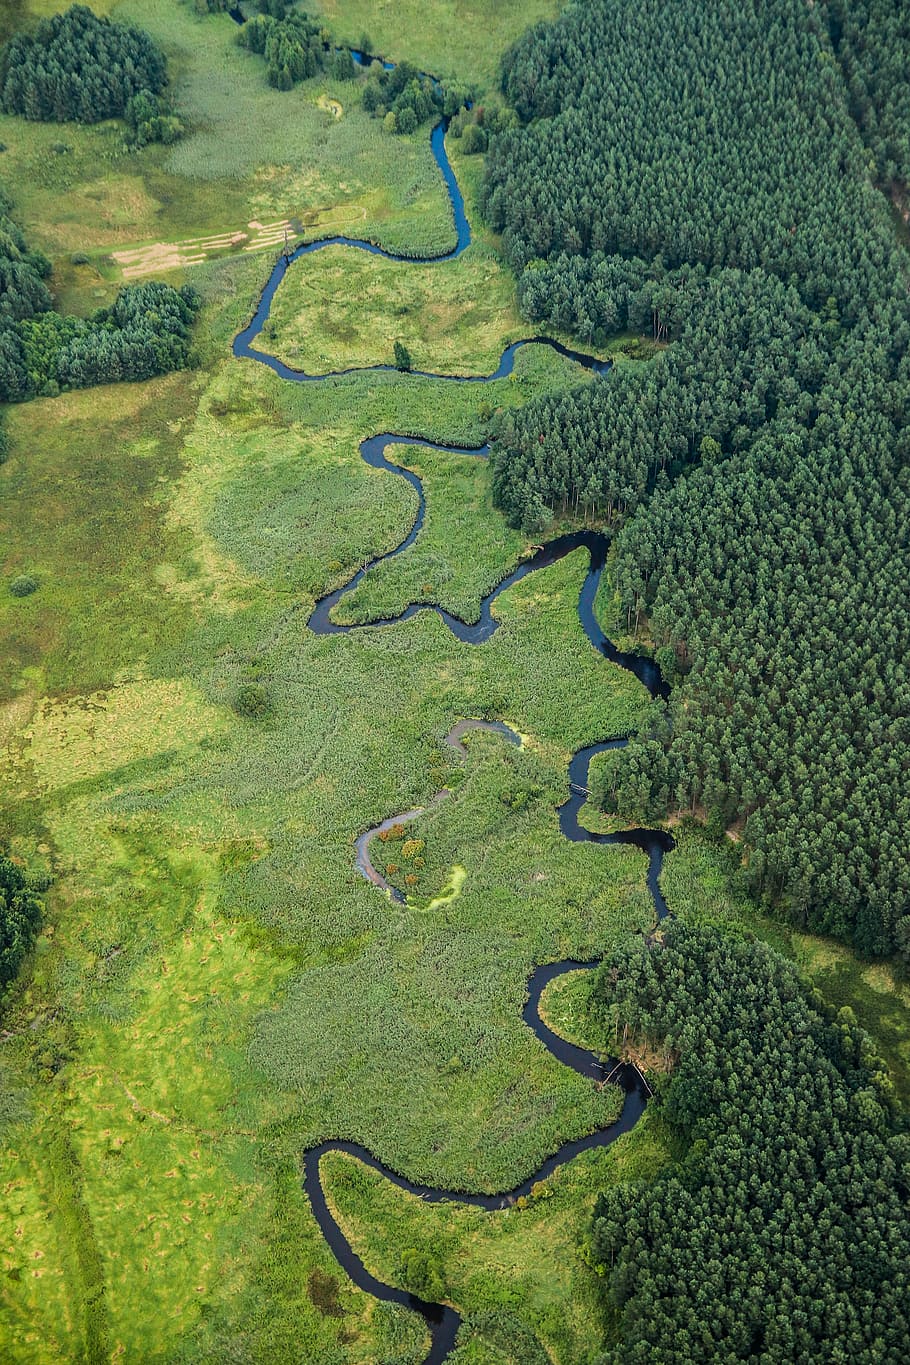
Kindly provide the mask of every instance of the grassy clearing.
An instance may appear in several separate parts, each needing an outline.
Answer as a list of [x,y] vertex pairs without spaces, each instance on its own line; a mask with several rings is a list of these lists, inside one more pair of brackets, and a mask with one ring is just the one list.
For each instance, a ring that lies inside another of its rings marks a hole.
[[[285,212],[322,214],[310,226],[325,231],[334,212],[349,223],[359,219],[366,234],[381,233],[403,249],[432,251],[454,238],[448,206],[424,129],[405,139],[389,136],[361,108],[356,84],[320,77],[282,93],[267,86],[263,61],[236,44],[236,26],[227,14],[198,18],[189,6],[146,0],[122,0],[115,15],[144,26],[167,52],[173,70],[175,103],[192,132],[169,150],[163,165],[168,173],[194,182],[242,180],[258,175],[265,196],[251,216],[259,216],[266,203],[275,203],[276,183],[281,185]],[[327,99],[342,105],[342,118],[325,106]]]
[[802,971],[833,1005],[852,1007],[860,1024],[870,1032],[889,1066],[898,1095],[906,1106],[910,1101],[910,987],[890,963],[865,962],[834,940],[802,933],[764,915],[753,900],[736,887],[738,856],[735,844],[716,845],[692,826],[678,833],[679,848],[665,860],[662,884],[669,905],[681,918],[737,926],[751,931],[797,961]]
[[[184,684],[134,684],[40,708],[5,776],[13,786],[26,782],[43,798],[44,842],[36,847],[21,833],[14,846],[33,863],[51,851],[58,881],[31,980],[7,1021],[18,1075],[29,1082],[31,1118],[14,1131],[5,1159],[1,1222],[14,1230],[5,1264],[12,1289],[0,1305],[0,1333],[17,1347],[16,1359],[69,1360],[72,1340],[83,1336],[87,1359],[146,1358],[195,1326],[203,1303],[213,1313],[244,1284],[240,1269],[255,1246],[273,1235],[273,1176],[256,1157],[257,1133],[284,1111],[245,1062],[244,1043],[252,1024],[294,964],[256,938],[221,905],[220,887],[226,872],[260,857],[264,844],[244,820],[183,796],[155,820],[117,813],[117,804],[154,790],[176,793],[236,722]],[[316,1358],[329,1358],[343,1326],[353,1332],[368,1310],[366,1298],[340,1287],[347,1324],[326,1320],[306,1301],[304,1278],[297,1273],[297,1330]],[[328,1269],[331,1263],[296,1186],[279,1200],[307,1266]],[[275,1290],[264,1273],[261,1309],[269,1313]],[[104,1320],[93,1308],[99,1274],[104,1283]],[[285,1275],[280,1294],[294,1297]]]
[[[0,540],[4,546],[0,591],[0,701],[25,692],[71,688],[91,690],[111,680],[122,668],[140,669],[163,640],[180,638],[189,616],[164,599],[153,570],[165,553],[161,521],[170,483],[180,467],[181,436],[194,412],[196,379],[183,373],[141,384],[94,389],[11,407],[8,420],[12,444],[11,458],[0,468]],[[27,599],[12,598],[4,584],[21,572],[35,574],[40,589]]]
[[[314,598],[348,580],[363,562],[398,546],[416,513],[416,496],[402,478],[369,469],[359,457],[359,441],[384,428],[464,445],[481,444],[490,408],[521,403],[533,392],[575,379],[583,372],[543,350],[520,352],[514,375],[482,390],[392,374],[350,376],[318,386],[285,384],[252,360],[224,370],[212,387],[190,439],[191,460],[174,505],[175,514],[194,526],[195,538],[257,579],[257,590],[287,603],[304,595]],[[438,562],[448,530],[442,515],[454,514],[458,525],[451,530],[466,553],[459,564],[453,552],[446,571],[436,576],[434,598],[449,609],[476,615],[478,598],[513,566],[523,543],[490,508],[488,465],[468,457],[448,457],[409,447],[408,462],[426,470],[431,496],[422,537],[402,559],[380,566],[350,600],[358,605],[375,592],[375,604],[420,597],[428,569]],[[456,511],[454,503],[461,494],[467,502]]]
[[[483,461],[417,447],[389,447],[387,457],[419,473],[427,493],[427,513],[418,541],[401,555],[378,566],[336,607],[335,618],[340,621],[368,621],[397,614],[412,601],[422,600],[446,605],[464,620],[477,621],[481,599],[518,560],[527,547],[527,540],[506,524],[493,510],[489,470]],[[490,533],[479,545],[475,531],[480,519],[487,523]],[[416,513],[416,496],[408,487],[408,503]]]
[[369,1268],[386,1281],[410,1287],[404,1256],[416,1252],[426,1259],[441,1280],[444,1296],[468,1317],[454,1360],[462,1364],[551,1361],[559,1365],[584,1365],[596,1352],[603,1337],[597,1278],[584,1262],[583,1245],[596,1191],[619,1181],[651,1178],[669,1158],[657,1125],[646,1120],[606,1151],[586,1153],[554,1174],[522,1205],[494,1215],[449,1204],[431,1206],[394,1188],[355,1160],[335,1153],[324,1159],[322,1167],[335,1211]]
[[528,332],[516,308],[514,281],[491,252],[476,244],[454,261],[428,265],[397,262],[338,247],[327,248],[302,260],[289,272],[275,296],[271,317],[263,333],[263,348],[294,366],[315,374],[351,366],[393,362],[393,343],[400,340],[410,351],[414,368],[449,374],[482,374],[494,371],[507,344]]
[[554,17],[560,8],[559,0],[531,0],[523,5],[517,0],[427,0],[427,4],[413,0],[320,0],[317,7],[339,41],[356,47],[365,32],[370,37],[373,49],[392,60],[407,59],[435,75],[476,83],[482,91],[491,89],[497,80],[500,55],[530,24]]

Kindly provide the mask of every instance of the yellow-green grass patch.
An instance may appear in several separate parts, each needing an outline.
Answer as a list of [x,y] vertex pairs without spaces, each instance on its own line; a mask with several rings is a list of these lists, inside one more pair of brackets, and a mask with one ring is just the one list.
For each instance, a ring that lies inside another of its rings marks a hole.
[[[0,538],[4,547],[0,593],[0,656],[5,696],[36,686],[92,690],[113,680],[124,669],[141,669],[153,651],[177,636],[187,623],[187,612],[164,594],[154,578],[154,566],[177,548],[163,524],[171,480],[180,468],[181,433],[194,408],[193,376],[177,374],[145,383],[106,386],[15,406],[8,411],[12,455],[0,469]],[[4,585],[22,572],[37,577],[39,589],[27,598],[14,598]]]
[[514,279],[491,253],[476,244],[453,261],[429,264],[393,261],[340,246],[327,247],[298,261],[285,277],[274,298],[270,317],[258,344],[290,365],[313,374],[394,361],[394,342],[399,341],[409,350],[414,368],[448,374],[483,374],[495,371],[504,347],[528,331],[517,311]]

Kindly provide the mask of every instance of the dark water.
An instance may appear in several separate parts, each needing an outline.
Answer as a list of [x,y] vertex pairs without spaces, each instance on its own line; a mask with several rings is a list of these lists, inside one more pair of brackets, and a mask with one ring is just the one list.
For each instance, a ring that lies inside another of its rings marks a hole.
[[[292,368],[280,360],[257,349],[252,344],[259,335],[268,318],[274,295],[289,268],[303,257],[333,245],[345,246],[395,261],[426,264],[453,260],[462,254],[471,243],[472,238],[463,198],[445,148],[445,135],[449,121],[447,117],[436,124],[431,133],[431,149],[445,185],[452,213],[456,236],[456,245],[447,252],[432,256],[409,256],[387,250],[368,240],[335,235],[300,245],[288,256],[279,257],[265,286],[251,321],[234,339],[233,356],[259,361],[290,382],[313,382],[358,373],[395,372],[395,365],[381,364],[363,367],[351,367],[316,375]],[[439,375],[429,371],[415,370],[408,372],[418,377],[441,379],[456,383],[486,383],[512,374],[517,352],[527,345],[544,345],[596,374],[604,374],[611,364],[589,354],[569,348],[550,338],[537,335],[511,343],[503,352],[498,367],[489,375]],[[362,53],[353,52],[354,60],[363,65],[370,63]],[[382,63],[388,70],[392,63]]]
[[[635,1067],[613,1060],[605,1063],[594,1053],[564,1040],[550,1030],[540,1016],[540,998],[547,984],[565,972],[596,967],[597,963],[566,960],[538,966],[529,977],[522,1017],[527,1026],[558,1061],[595,1082],[619,1085],[625,1094],[620,1118],[607,1127],[565,1143],[512,1190],[490,1195],[418,1184],[380,1162],[365,1146],[332,1139],[308,1150],[303,1157],[304,1186],[317,1221],[340,1266],[361,1289],[379,1299],[416,1311],[426,1320],[432,1344],[424,1365],[442,1365],[453,1349],[462,1317],[449,1306],[430,1303],[375,1278],[356,1254],[329,1209],[320,1171],[320,1159],[329,1152],[349,1153],[396,1185],[430,1203],[457,1202],[492,1211],[505,1209],[567,1161],[594,1147],[606,1147],[633,1128],[644,1111],[648,1091]],[[418,513],[410,530],[394,550],[367,563],[346,584],[318,600],[307,624],[318,635],[388,627],[427,611],[435,612],[462,644],[481,645],[499,628],[490,608],[500,594],[531,573],[551,565],[580,547],[587,550],[590,563],[577,601],[579,618],[589,643],[608,660],[632,672],[654,697],[666,697],[668,690],[653,660],[618,650],[601,630],[594,615],[594,602],[606,559],[608,541],[602,533],[585,530],[555,538],[518,566],[482,600],[478,622],[469,624],[438,606],[413,602],[397,616],[359,625],[338,625],[330,619],[333,607],[381,561],[402,553],[414,542],[425,520],[425,496],[417,474],[385,458],[389,445],[419,446],[476,458],[486,458],[490,448],[457,447],[387,432],[363,440],[359,451],[368,465],[405,479],[418,494]],[[431,130],[431,146],[448,191],[456,233],[456,247],[437,257],[404,257],[361,239],[335,236],[300,246],[287,258],[278,259],[249,324],[234,338],[233,355],[259,361],[290,382],[317,382],[337,375],[310,376],[256,350],[252,344],[266,323],[274,294],[288,269],[300,258],[331,245],[343,245],[394,260],[441,261],[454,259],[470,245],[471,233],[461,194],[443,145],[447,123],[444,119]],[[593,834],[582,828],[577,817],[585,800],[590,763],[595,754],[627,744],[627,738],[619,735],[576,751],[569,764],[567,798],[558,811],[561,832],[572,842],[633,845],[649,857],[648,882],[658,922],[669,913],[659,885],[663,857],[675,844],[664,829],[633,829],[611,834]],[[606,372],[608,364],[543,336],[517,341],[505,349],[496,372],[486,376],[437,376],[416,370],[417,377],[444,378],[457,383],[487,383],[511,373],[518,350],[528,344],[543,344],[597,373]],[[402,898],[371,865],[368,844],[380,829],[417,817],[419,810],[388,818],[357,840],[357,864],[361,873],[400,902]],[[520,744],[520,737],[503,722],[469,719],[457,722],[446,738],[451,746],[464,754],[463,735],[473,728],[498,732],[505,741]],[[354,51],[357,64],[368,65],[371,58]],[[371,366],[370,371],[391,371],[393,366]],[[338,371],[337,376],[357,372],[354,368]],[[443,789],[434,800],[443,800],[449,793]]]
[[[379,1281],[364,1267],[329,1210],[321,1180],[320,1158],[333,1150],[353,1155],[396,1185],[430,1203],[453,1201],[489,1210],[502,1210],[580,1152],[609,1145],[633,1127],[643,1112],[648,1094],[636,1069],[613,1060],[603,1064],[596,1054],[564,1040],[547,1028],[539,1012],[540,996],[548,983],[569,970],[595,967],[598,963],[566,960],[537,967],[530,977],[522,1019],[557,1060],[592,1080],[620,1085],[625,1093],[622,1114],[614,1124],[562,1145],[533,1174],[509,1191],[492,1195],[437,1188],[413,1182],[385,1165],[361,1145],[331,1140],[307,1151],[304,1158],[305,1187],[321,1229],[341,1266],[361,1288],[379,1298],[411,1308],[425,1318],[433,1340],[424,1365],[441,1365],[453,1348],[461,1317],[447,1305],[432,1304]],[[307,624],[317,635],[379,629],[407,620],[420,612],[434,612],[463,644],[482,645],[499,628],[490,608],[499,595],[519,580],[580,548],[588,549],[589,565],[579,596],[578,615],[587,639],[606,658],[633,673],[653,696],[667,696],[667,688],[655,664],[649,659],[619,651],[603,633],[594,615],[594,602],[606,559],[607,537],[595,531],[582,531],[555,538],[520,565],[482,600],[478,622],[469,624],[434,604],[413,603],[396,616],[362,624],[338,625],[329,618],[333,607],[380,562],[400,554],[413,544],[425,520],[425,499],[421,479],[413,472],[388,460],[384,451],[391,445],[421,446],[476,458],[486,457],[489,448],[454,447],[383,432],[361,443],[361,454],[369,465],[404,478],[418,493],[418,512],[412,527],[396,548],[365,565],[345,584],[317,601]],[[662,829],[633,829],[607,834],[590,833],[579,824],[578,815],[586,799],[590,762],[596,754],[625,745],[628,738],[619,736],[583,748],[574,754],[568,768],[568,795],[558,812],[561,832],[572,842],[633,845],[649,856],[648,883],[658,922],[669,913],[658,882],[664,854],[675,846],[671,835]],[[421,810],[391,816],[357,840],[357,864],[360,871],[401,905],[403,898],[373,866],[369,856],[369,840],[382,829],[417,818]],[[445,741],[464,753],[463,735],[479,727],[497,732],[508,742],[521,744],[520,736],[504,723],[469,719],[455,723]],[[444,799],[449,793],[443,789],[434,800]]]

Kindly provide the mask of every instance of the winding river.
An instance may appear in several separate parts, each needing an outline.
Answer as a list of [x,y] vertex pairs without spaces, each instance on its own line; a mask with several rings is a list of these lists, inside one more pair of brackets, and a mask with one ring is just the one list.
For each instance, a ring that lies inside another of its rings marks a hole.
[[[546,985],[565,972],[596,967],[599,963],[565,960],[537,966],[528,980],[523,1020],[556,1060],[595,1082],[618,1084],[624,1092],[623,1112],[612,1125],[565,1143],[514,1189],[492,1195],[429,1187],[414,1182],[380,1162],[365,1146],[332,1139],[307,1150],[303,1157],[304,1186],[317,1221],[340,1266],[360,1288],[379,1299],[414,1310],[426,1320],[432,1340],[424,1365],[441,1365],[453,1349],[462,1318],[451,1305],[430,1303],[374,1277],[356,1254],[329,1207],[320,1167],[322,1156],[335,1151],[352,1155],[401,1189],[432,1203],[449,1201],[489,1210],[503,1210],[579,1152],[609,1145],[634,1127],[644,1109],[648,1090],[636,1068],[614,1060],[603,1062],[595,1053],[568,1042],[550,1030],[540,1015],[540,1000]],[[618,650],[600,629],[593,606],[606,560],[608,541],[602,533],[584,530],[554,538],[521,563],[482,600],[479,620],[471,625],[433,603],[412,603],[396,616],[359,624],[341,625],[332,620],[333,608],[378,564],[409,549],[423,526],[426,505],[422,482],[413,471],[386,458],[388,446],[414,446],[485,459],[490,447],[459,447],[386,431],[361,442],[360,455],[370,467],[403,478],[418,492],[418,511],[410,530],[393,550],[366,563],[346,584],[317,600],[307,624],[317,634],[346,633],[398,624],[422,612],[435,612],[462,644],[480,645],[491,637],[500,624],[491,612],[494,601],[515,583],[582,547],[588,551],[589,565],[578,599],[579,620],[591,645],[609,661],[631,671],[654,697],[668,695],[666,686],[654,661]],[[290,267],[303,257],[331,245],[341,245],[400,261],[440,262],[454,259],[470,245],[471,233],[462,196],[445,150],[446,119],[432,128],[431,149],[445,182],[453,214],[457,238],[455,248],[437,257],[408,257],[390,252],[369,241],[336,235],[305,244],[277,261],[250,322],[234,339],[233,355],[262,363],[290,382],[314,382],[364,370],[353,368],[317,376],[295,370],[252,346],[267,320],[275,292]],[[606,834],[592,833],[580,826],[579,813],[586,799],[590,764],[595,755],[627,744],[627,737],[614,737],[578,750],[569,763],[567,797],[557,811],[562,834],[572,842],[633,845],[648,856],[647,880],[658,922],[669,913],[659,885],[663,856],[675,846],[671,834],[661,829],[634,829]],[[545,345],[598,374],[607,371],[608,363],[572,350],[545,336],[514,342],[503,352],[498,369],[491,375],[442,376],[415,370],[412,374],[459,383],[487,383],[511,373],[517,351],[530,344]],[[423,814],[422,808],[389,817],[357,839],[357,867],[377,887],[400,903],[401,894],[386,881],[370,861],[369,843],[378,832]],[[466,751],[462,738],[469,730],[481,728],[499,733],[506,742],[521,744],[520,736],[502,722],[468,717],[452,727],[446,741],[462,756]],[[368,371],[393,371],[393,366],[375,365]],[[445,788],[434,797],[434,804],[449,796]]]

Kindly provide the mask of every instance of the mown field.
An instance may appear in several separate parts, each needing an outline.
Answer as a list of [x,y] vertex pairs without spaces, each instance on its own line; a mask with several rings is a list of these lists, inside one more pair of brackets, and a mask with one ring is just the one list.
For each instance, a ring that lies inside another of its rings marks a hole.
[[[645,691],[589,648],[574,609],[586,566],[581,552],[523,581],[496,603],[501,629],[482,647],[463,646],[429,613],[393,629],[318,639],[304,625],[314,600],[400,541],[416,510],[412,489],[360,461],[358,442],[383,429],[465,444],[483,441],[492,411],[584,376],[544,349],[523,350],[511,378],[476,388],[386,373],[296,387],[228,353],[269,271],[269,258],[237,255],[187,272],[207,300],[197,331],[198,369],[161,379],[44,399],[10,410],[11,458],[0,468],[2,580],[33,573],[39,591],[21,600],[0,589],[0,839],[49,883],[45,924],[23,982],[6,1004],[0,1062],[0,1354],[20,1365],[116,1359],[418,1365],[426,1346],[420,1321],[360,1294],[339,1271],[302,1197],[300,1152],[323,1137],[353,1138],[416,1180],[490,1190],[514,1185],[564,1140],[610,1120],[616,1101],[555,1062],[520,1021],[526,979],[537,962],[593,955],[653,922],[643,856],[630,849],[567,844],[555,818],[573,748],[634,727],[647,712]],[[119,243],[176,238],[282,212],[310,214],[315,235],[344,213],[395,250],[434,251],[451,242],[448,208],[425,138],[391,139],[324,81],[279,95],[235,44],[227,17],[197,18],[188,5],[129,0],[115,11],[146,25],[169,52],[191,135],[176,147],[125,154],[117,126],[48,128],[0,118],[0,180],[15,182],[18,220],[55,261],[54,283],[67,307],[90,308],[109,295],[117,273],[104,258]],[[671,1154],[651,1117],[622,1142],[560,1171],[525,1207],[494,1215],[418,1203],[342,1157],[324,1166],[332,1204],[371,1270],[404,1285],[422,1257],[468,1320],[458,1365],[582,1365],[601,1335],[583,1243],[593,1183],[652,1177]],[[337,263],[363,294],[341,325],[319,255],[295,268],[301,289],[322,290],[319,312],[286,302],[304,344],[350,361],[348,346],[382,349],[406,319],[414,356],[480,364],[517,323],[511,288],[484,233],[445,284],[458,317],[433,314],[438,281],[409,266],[387,279],[375,260]],[[474,620],[480,599],[529,547],[493,510],[486,464],[412,447],[402,454],[425,480],[427,523],[408,553],[377,567],[339,608],[339,619],[362,621],[424,599]],[[499,48],[552,4],[448,6],[329,5],[323,8],[345,41],[363,25],[388,54],[489,83]],[[818,982],[872,1028],[905,1089],[906,993],[893,979],[819,940],[787,938]],[[734,892],[730,859],[689,834],[664,865],[666,897],[682,915],[711,914],[778,935]],[[452,794],[412,824],[422,863],[388,872],[410,895],[394,906],[355,872],[354,839],[386,815],[427,804],[443,786]],[[552,986],[543,1009],[560,1032],[586,1038],[584,976]],[[525,736],[521,750],[476,733],[463,760],[443,740],[462,716],[503,718]],[[237,712],[242,687],[263,688],[268,712],[254,721]],[[481,164],[452,155],[471,202]],[[340,121],[317,104],[327,92],[345,103]]]

